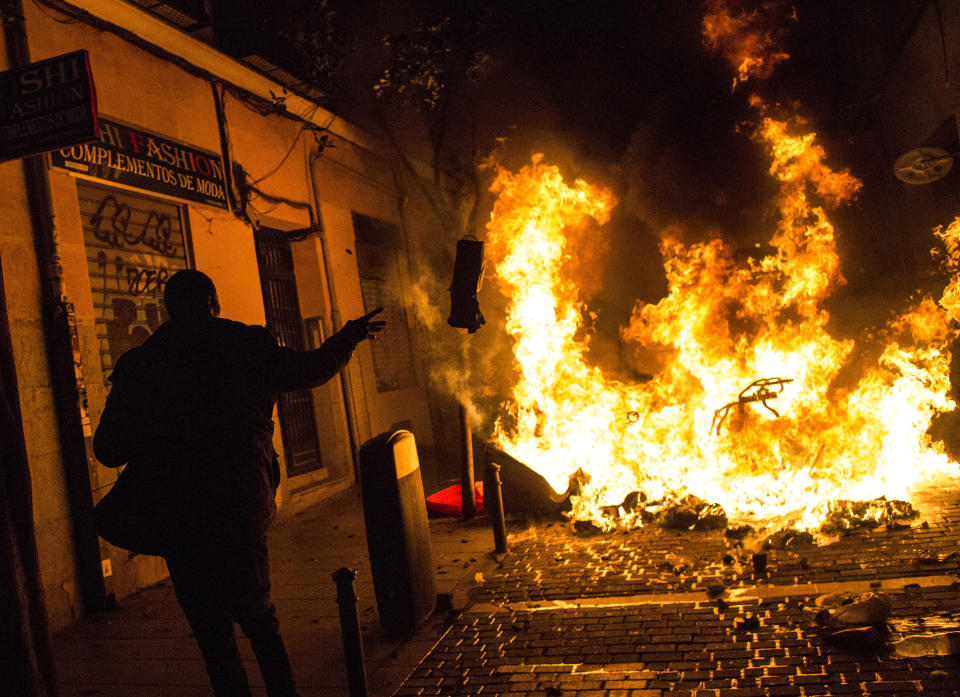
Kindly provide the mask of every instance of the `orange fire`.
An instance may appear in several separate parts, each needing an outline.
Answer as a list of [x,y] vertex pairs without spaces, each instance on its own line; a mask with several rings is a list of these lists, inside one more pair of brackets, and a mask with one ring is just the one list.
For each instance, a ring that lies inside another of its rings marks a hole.
[[[661,241],[669,292],[658,304],[637,304],[622,339],[657,366],[651,381],[633,384],[612,380],[586,360],[589,332],[584,330],[585,301],[570,274],[569,258],[584,235],[598,235],[615,202],[610,192],[578,180],[571,186],[539,158],[516,174],[501,170],[492,188],[499,196],[486,229],[498,279],[508,299],[507,324],[520,377],[494,429],[498,446],[543,475],[559,493],[579,469],[588,481],[573,498],[573,517],[606,527],[641,524],[636,511],[620,508],[617,522],[603,513],[639,491],[650,501],[676,501],[689,494],[722,506],[731,521],[816,531],[837,509],[837,501],[869,501],[880,497],[908,499],[911,487],[939,475],[957,475],[957,466],[928,434],[933,416],[956,407],[950,396],[950,346],[960,314],[960,219],[934,232],[941,243],[942,266],[951,279],[938,302],[926,297],[889,323],[879,340],[840,340],[830,335],[824,302],[842,281],[833,227],[825,208],[851,199],[862,184],[847,172],[830,169],[815,134],[768,115],[764,102],[754,95],[749,102],[757,114],[756,136],[769,155],[769,173],[778,185],[776,226],[766,247],[744,262],[720,239],[688,245],[667,231]],[[749,12],[730,9],[735,0],[709,0],[703,27],[705,44],[725,55],[736,71],[735,87],[749,78],[765,79],[789,56],[777,47],[777,34],[792,6],[776,1]]]
[[[927,434],[933,415],[955,407],[949,396],[950,321],[960,318],[960,288],[956,275],[938,303],[926,297],[889,324],[881,350],[870,351],[868,344],[834,338],[825,330],[829,317],[822,303],[842,281],[832,225],[821,203],[847,201],[861,186],[848,172],[831,170],[813,133],[794,134],[788,124],[766,116],[757,132],[770,157],[770,173],[779,184],[779,219],[766,254],[739,263],[721,239],[687,245],[668,235],[661,241],[670,293],[656,304],[639,304],[622,335],[633,347],[656,359],[658,370],[649,382],[630,384],[610,379],[585,359],[589,333],[584,331],[584,300],[568,273],[570,251],[584,235],[598,235],[615,202],[610,192],[581,181],[568,185],[557,170],[537,158],[517,174],[501,170],[492,188],[499,195],[486,230],[498,280],[510,301],[506,318],[520,377],[494,433],[500,447],[544,476],[559,493],[579,468],[590,480],[573,499],[573,516],[606,526],[641,524],[624,510],[617,524],[601,512],[640,490],[651,500],[676,500],[689,493],[722,506],[731,520],[810,530],[818,528],[834,501],[908,497],[910,487],[935,475],[956,473],[957,467]],[[960,256],[960,219],[937,233],[955,263]]]

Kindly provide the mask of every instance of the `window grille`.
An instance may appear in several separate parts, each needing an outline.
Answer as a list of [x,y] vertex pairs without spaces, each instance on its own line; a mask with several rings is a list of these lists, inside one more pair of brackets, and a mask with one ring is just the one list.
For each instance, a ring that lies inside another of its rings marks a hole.
[[357,260],[364,308],[366,313],[378,307],[384,307],[383,312],[376,318],[386,320],[386,326],[375,341],[371,344],[378,393],[412,387],[415,383],[414,365],[406,316],[400,262],[400,231],[396,226],[359,214],[354,214]]
[[[280,345],[296,350],[305,350],[302,321],[290,246],[282,232],[261,227],[255,234],[256,246],[267,325]],[[288,474],[294,476],[321,468],[321,458],[312,390],[305,389],[282,393],[278,402],[279,418]]]

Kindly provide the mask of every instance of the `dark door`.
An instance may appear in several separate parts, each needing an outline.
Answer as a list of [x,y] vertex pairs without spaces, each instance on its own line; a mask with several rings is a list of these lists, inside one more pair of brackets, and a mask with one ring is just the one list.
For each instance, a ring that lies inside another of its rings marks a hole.
[[[258,262],[267,326],[281,345],[296,350],[305,350],[302,318],[297,291],[290,245],[281,231],[261,227],[255,234]],[[321,460],[315,412],[311,389],[281,393],[279,400],[279,417],[288,475],[294,476],[318,469],[321,465]]]

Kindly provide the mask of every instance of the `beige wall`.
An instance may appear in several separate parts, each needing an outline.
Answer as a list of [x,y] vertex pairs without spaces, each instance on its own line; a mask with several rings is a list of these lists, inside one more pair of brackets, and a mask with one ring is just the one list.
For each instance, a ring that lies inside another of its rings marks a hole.
[[[359,213],[403,228],[400,213],[402,200],[395,187],[390,162],[358,148],[338,144],[336,148],[324,150],[312,159],[313,178],[322,218],[329,262],[338,304],[346,320],[364,313],[355,249],[353,213]],[[434,438],[422,365],[414,366],[417,372],[414,387],[378,393],[370,345],[363,344],[348,369],[357,407],[356,419],[360,443],[400,422],[410,421],[420,451],[432,449]],[[409,264],[402,264],[401,273],[406,299],[409,304],[410,270]],[[410,335],[415,356],[417,352],[415,327],[410,326]],[[408,305],[407,318],[412,322],[415,315]]]
[[[292,206],[257,196],[251,197],[251,218],[276,229],[299,229],[311,226],[310,204],[326,231],[293,244],[294,260],[303,317],[323,317],[328,333],[363,311],[352,237],[351,210],[398,223],[398,202],[385,164],[345,142],[336,150],[349,167],[332,173],[319,166],[310,171],[312,136],[298,122],[281,116],[258,113],[232,94],[226,95],[225,108],[231,142],[231,155],[266,194],[293,200]],[[0,200],[6,216],[0,231],[0,248],[33,486],[38,549],[51,624],[55,630],[82,614],[71,537],[71,523],[40,320],[40,288],[21,162],[0,163]],[[78,23],[62,24],[54,21],[54,11],[24,2],[33,61],[82,48],[89,52],[101,115],[216,153],[222,149],[210,83],[109,33]],[[261,325],[265,320],[252,227],[224,209],[191,203],[185,208],[194,265],[212,277],[220,293],[223,317]],[[62,172],[49,172],[68,298],[75,306],[92,421],[96,426],[106,398],[96,333],[96,316],[88,274],[75,177]],[[282,514],[288,513],[353,480],[353,466],[340,381],[336,380],[315,392],[325,467],[321,472],[299,476],[281,484]],[[349,388],[361,441],[399,421],[410,418],[416,425],[418,440],[431,441],[428,413],[422,390],[377,394],[369,348],[362,347],[349,368]],[[106,580],[108,591],[122,597],[165,576],[165,565],[156,557],[134,557],[101,541],[102,558],[110,558],[114,574]],[[95,501],[109,489],[117,473],[92,461],[89,472]],[[346,178],[343,171],[361,171],[373,161],[373,173]],[[274,442],[282,456],[279,428]]]

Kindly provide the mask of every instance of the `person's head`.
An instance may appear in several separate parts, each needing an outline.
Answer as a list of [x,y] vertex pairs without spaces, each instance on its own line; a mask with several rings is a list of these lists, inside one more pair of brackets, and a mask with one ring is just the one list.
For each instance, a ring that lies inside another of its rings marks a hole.
[[177,321],[190,320],[200,320],[218,316],[220,312],[220,307],[215,286],[212,280],[205,274],[199,271],[191,269],[185,269],[177,272],[167,280],[164,291],[163,300],[170,318]]

